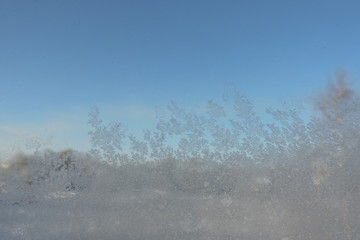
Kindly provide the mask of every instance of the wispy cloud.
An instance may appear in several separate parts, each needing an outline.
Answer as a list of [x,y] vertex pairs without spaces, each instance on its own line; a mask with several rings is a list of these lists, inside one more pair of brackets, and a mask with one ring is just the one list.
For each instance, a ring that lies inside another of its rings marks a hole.
[[49,121],[44,124],[37,123],[9,124],[0,124],[0,153],[5,154],[9,154],[20,151],[25,151],[23,152],[32,151],[38,148],[51,148],[58,149],[72,147],[76,148],[79,146],[83,147],[85,140],[78,136],[78,131],[85,130],[83,125],[85,125],[75,121],[74,122],[59,120]]
[[[9,122],[0,122],[0,155],[4,155],[12,154],[19,151],[32,151],[37,148],[49,148],[59,150],[66,148],[71,148],[82,151],[86,151],[90,149],[89,139],[87,134],[90,128],[87,123],[88,118],[87,114],[90,108],[83,107],[76,110],[72,109],[67,112],[58,111],[48,112],[36,117],[37,120],[31,119],[24,119],[24,121],[15,123]],[[141,134],[143,129],[148,129],[155,126],[156,116],[156,109],[143,105],[120,105],[109,105],[99,106],[101,114],[101,118],[106,122],[121,122],[126,129],[135,134]]]

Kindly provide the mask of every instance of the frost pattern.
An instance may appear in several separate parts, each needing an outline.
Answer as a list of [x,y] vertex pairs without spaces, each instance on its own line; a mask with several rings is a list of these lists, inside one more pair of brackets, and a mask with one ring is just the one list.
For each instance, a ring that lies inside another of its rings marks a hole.
[[308,240],[337,239],[354,240],[360,238],[360,193],[358,185],[360,179],[359,142],[360,122],[360,96],[346,84],[345,75],[341,72],[334,83],[314,102],[319,114],[306,122],[301,117],[301,108],[290,106],[282,109],[267,108],[266,113],[273,121],[263,121],[248,99],[233,89],[227,90],[222,103],[210,101],[195,111],[187,110],[172,101],[158,118],[155,128],[142,131],[143,135],[139,137],[127,132],[122,124],[118,122],[107,124],[102,121],[99,110],[95,107],[89,112],[90,138],[93,147],[89,153],[80,153],[74,150],[58,152],[48,150],[30,155],[20,154],[3,163],[0,168],[0,239],[211,239]]

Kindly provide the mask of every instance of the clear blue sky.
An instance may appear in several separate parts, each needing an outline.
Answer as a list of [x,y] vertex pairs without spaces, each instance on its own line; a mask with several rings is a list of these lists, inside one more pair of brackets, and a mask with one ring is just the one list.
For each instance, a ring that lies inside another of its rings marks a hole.
[[138,122],[142,126],[154,116],[151,112],[154,107],[165,105],[171,100],[186,104],[195,104],[208,99],[220,99],[225,81],[235,83],[239,91],[260,102],[278,101],[307,98],[324,87],[329,79],[341,68],[348,69],[355,79],[360,78],[360,13],[360,1],[342,0],[307,0],[297,1],[217,0],[150,1],[127,0],[112,1],[106,0],[0,0],[0,143],[4,149],[24,144],[24,139],[38,137],[42,139],[53,136],[53,147],[71,147],[84,149],[88,146],[87,131],[87,113],[92,105],[97,105],[110,120]]

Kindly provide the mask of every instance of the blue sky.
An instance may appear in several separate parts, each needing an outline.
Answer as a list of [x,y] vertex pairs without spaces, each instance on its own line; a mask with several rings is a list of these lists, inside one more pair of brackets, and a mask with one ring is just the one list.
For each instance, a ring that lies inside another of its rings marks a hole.
[[50,137],[52,143],[49,147],[58,148],[71,147],[84,150],[89,147],[87,135],[87,114],[92,105],[98,105],[105,119],[130,123],[132,127],[145,128],[153,121],[155,107],[166,105],[171,100],[187,105],[197,104],[210,99],[220,100],[225,82],[232,82],[243,93],[259,104],[296,100],[304,101],[323,88],[339,69],[347,69],[355,80],[360,77],[359,66],[360,60],[359,1],[312,0],[300,1],[277,0],[249,1],[211,0],[157,1],[61,0],[1,0],[0,5],[0,113],[0,151],[16,148],[22,148],[35,137],[45,144]]

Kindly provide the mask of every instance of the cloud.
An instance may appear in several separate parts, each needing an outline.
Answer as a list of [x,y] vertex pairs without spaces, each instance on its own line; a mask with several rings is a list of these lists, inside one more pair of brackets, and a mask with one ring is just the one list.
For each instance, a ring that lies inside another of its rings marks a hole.
[[82,131],[87,132],[84,128],[84,124],[75,121],[61,120],[58,119],[53,121],[49,121],[45,123],[33,123],[11,124],[0,124],[0,151],[1,155],[8,155],[20,151],[25,152],[34,151],[35,149],[50,148],[58,150],[71,147],[76,148],[80,146],[84,147],[84,141],[88,140],[77,136],[79,135],[78,131]]
[[100,110],[103,116],[116,117],[119,121],[124,120],[151,120],[155,119],[155,108],[153,108],[143,105],[120,105],[112,106],[109,105],[105,106],[100,106]]
[[[88,113],[91,108],[85,107],[75,109],[71,109],[67,112],[56,111],[44,113],[36,117],[37,120],[25,118],[23,122],[19,121],[15,124],[11,122],[0,122],[0,157],[6,155],[13,154],[19,151],[26,152],[30,152],[38,148],[50,148],[56,150],[61,150],[67,148],[72,148],[81,151],[88,151],[91,147],[88,136],[88,132],[91,127],[87,124],[88,118]],[[142,129],[149,129],[155,127],[156,117],[155,109],[144,105],[106,105],[100,107],[100,117],[106,122],[121,122],[125,128],[134,134],[142,134]]]

